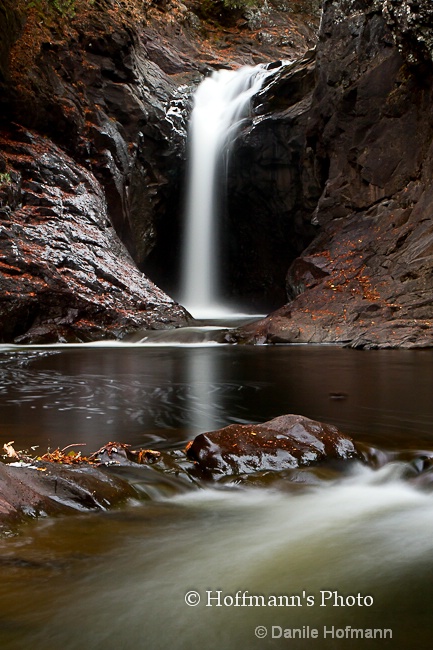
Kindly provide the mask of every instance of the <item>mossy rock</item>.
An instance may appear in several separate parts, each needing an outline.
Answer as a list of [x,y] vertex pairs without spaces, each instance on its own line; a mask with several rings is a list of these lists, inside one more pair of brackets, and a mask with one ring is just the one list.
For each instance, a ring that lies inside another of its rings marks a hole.
[[223,26],[229,26],[235,24],[242,16],[246,9],[258,8],[263,4],[263,0],[204,0],[198,4],[196,11],[199,16],[204,20],[215,22]]

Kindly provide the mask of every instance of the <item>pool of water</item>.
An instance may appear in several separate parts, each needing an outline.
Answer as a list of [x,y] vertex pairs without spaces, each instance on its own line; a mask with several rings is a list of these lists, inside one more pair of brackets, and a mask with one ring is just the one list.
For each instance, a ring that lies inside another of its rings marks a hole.
[[8,349],[0,353],[0,423],[2,436],[15,442],[20,449],[38,444],[44,449],[84,442],[92,451],[111,439],[136,446],[152,446],[159,449],[181,446],[199,432],[238,422],[260,422],[285,413],[295,413],[335,424],[358,439],[393,448],[404,446],[416,447],[433,444],[433,351],[359,351],[328,346],[281,346],[263,347],[208,345],[173,345],[142,346],[124,344],[112,346],[73,346],[38,349]]
[[[23,648],[162,649],[318,648],[390,648],[400,650],[430,648],[433,593],[433,494],[417,489],[406,480],[404,464],[391,463],[377,471],[355,466],[349,473],[296,492],[228,487],[185,490],[184,484],[170,497],[156,489],[153,500],[131,503],[117,511],[33,521],[21,527],[17,534],[0,540],[0,647],[14,650]],[[182,448],[196,433],[236,422],[261,422],[284,413],[296,413],[335,424],[356,439],[384,449],[433,449],[433,351],[357,351],[332,347],[287,346],[253,347],[211,345],[211,341],[200,345],[133,345],[3,348],[0,352],[0,429],[4,443],[14,439],[16,448],[65,446],[72,443],[86,443],[89,453],[111,439],[157,449]],[[202,599],[195,607],[185,603],[185,595],[194,590]],[[361,638],[359,630],[376,630],[376,639]],[[351,597],[363,600],[354,605],[340,605]],[[285,596],[290,604],[268,604]]]

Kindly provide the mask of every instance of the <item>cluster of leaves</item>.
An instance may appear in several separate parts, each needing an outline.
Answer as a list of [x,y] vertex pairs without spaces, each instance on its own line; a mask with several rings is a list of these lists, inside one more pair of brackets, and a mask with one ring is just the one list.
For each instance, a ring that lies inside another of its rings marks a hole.
[[39,11],[43,11],[45,5],[48,9],[52,9],[59,13],[63,17],[71,17],[75,15],[76,9],[75,4],[77,0],[28,0],[27,5],[28,8],[35,8]]
[[257,8],[260,3],[256,0],[222,0],[224,7],[228,9],[239,10],[250,8]]
[[15,441],[11,441],[3,445],[4,458],[11,460],[18,461],[27,462],[44,461],[71,465],[83,463],[90,464],[95,464],[96,460],[92,457],[82,456],[80,453],[69,448],[83,445],[81,443],[70,445],[62,449],[57,448],[53,451],[48,451],[42,455],[33,454],[38,447],[32,447],[31,451],[27,450],[17,450],[13,447]]
[[[76,451],[70,448],[74,447],[85,446],[85,443],[77,443],[69,445],[61,449],[58,448],[53,451],[48,451],[42,455],[35,455],[34,453],[37,447],[32,447],[31,452],[28,450],[19,451],[14,448],[14,440],[3,445],[4,458],[8,459],[8,462],[13,461],[31,462],[42,461],[70,465],[84,464],[91,465],[99,465],[108,462],[115,464],[124,459],[140,464],[153,463],[157,461],[161,455],[158,451],[143,449],[135,451],[129,449],[130,445],[116,442],[109,442],[97,451],[88,456],[82,455],[80,451]],[[107,457],[102,460],[100,459],[105,455]]]
[[256,9],[263,5],[264,0],[202,0],[199,4],[197,12],[204,20],[213,20],[221,24],[229,24],[237,20],[246,9]]
[[0,186],[2,186],[9,185],[11,182],[11,177],[9,172],[2,172],[4,173],[0,173]]

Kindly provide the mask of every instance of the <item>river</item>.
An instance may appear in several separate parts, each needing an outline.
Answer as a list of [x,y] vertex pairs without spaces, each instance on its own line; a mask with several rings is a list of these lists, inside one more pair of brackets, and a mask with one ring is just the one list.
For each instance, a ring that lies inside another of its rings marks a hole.
[[[241,648],[390,648],[398,650],[430,648],[433,593],[433,495],[412,486],[406,464],[392,462],[376,470],[354,465],[349,472],[330,474],[296,490],[236,487],[198,489],[171,478],[170,488],[157,481],[146,497],[115,511],[30,521],[15,534],[0,539],[0,647],[13,650],[22,648],[161,649],[237,650]],[[236,422],[261,422],[284,413],[297,413],[336,425],[359,441],[388,450],[433,450],[433,351],[358,351],[330,346],[266,346],[260,347],[217,345],[210,340],[177,344],[158,339],[142,343],[18,348],[6,345],[0,350],[1,386],[0,417],[3,442],[14,440],[16,448],[64,446],[71,443],[86,443],[89,453],[110,440],[159,449],[182,448],[196,433]],[[185,595],[194,590],[202,599],[195,607],[186,604]],[[286,595],[290,605],[274,606],[267,603]],[[376,630],[376,639],[359,638],[360,631]]]

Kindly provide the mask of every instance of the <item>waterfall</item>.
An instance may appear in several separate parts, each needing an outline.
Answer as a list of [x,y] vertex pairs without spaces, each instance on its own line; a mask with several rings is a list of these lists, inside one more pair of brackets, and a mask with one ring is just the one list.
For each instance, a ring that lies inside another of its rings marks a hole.
[[190,120],[188,136],[189,152],[189,164],[187,184],[186,220],[186,230],[183,244],[181,290],[180,302],[197,318],[212,318],[231,312],[224,304],[221,294],[219,266],[220,259],[218,221],[224,198],[227,159],[232,141],[242,122],[249,114],[251,98],[260,90],[265,78],[274,72],[262,66],[245,66],[235,71],[223,70],[215,72],[200,84],[194,96],[194,105]]

